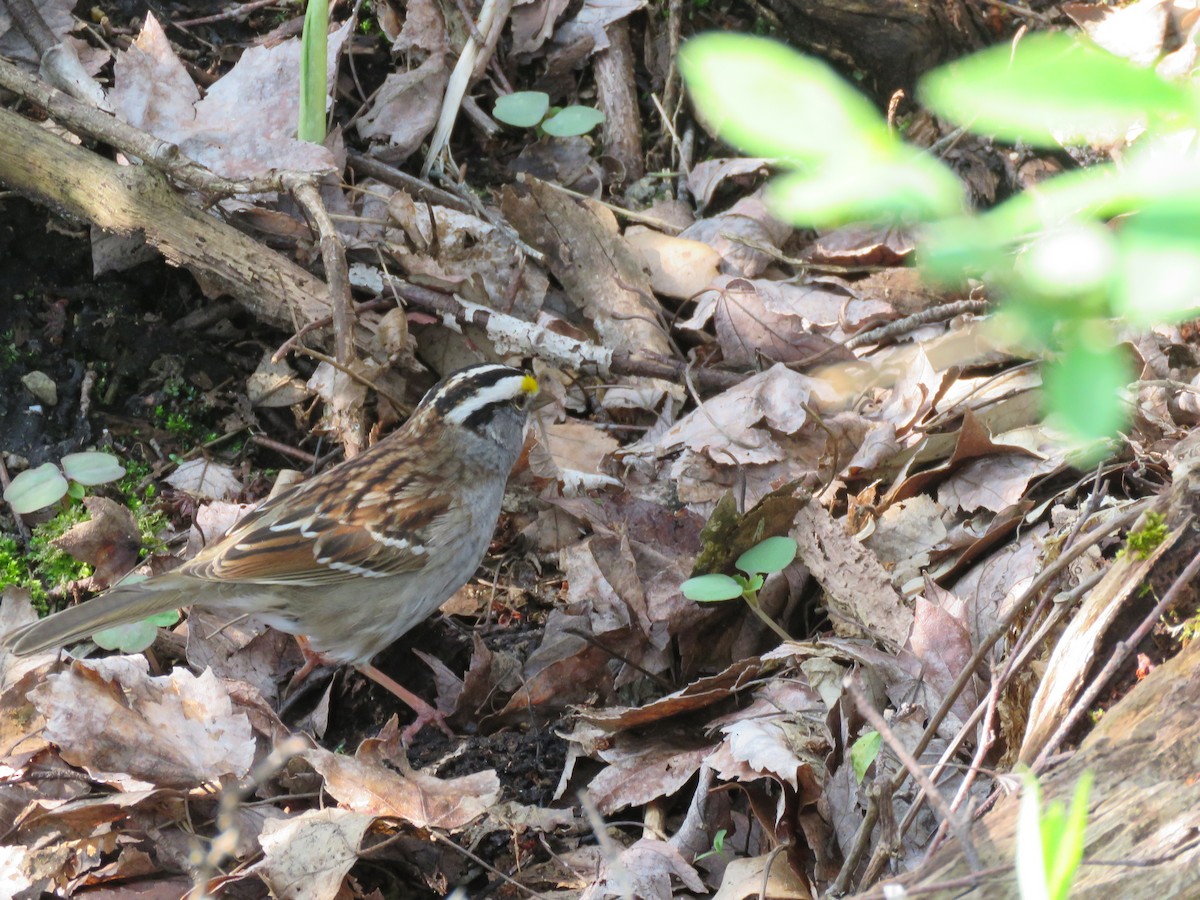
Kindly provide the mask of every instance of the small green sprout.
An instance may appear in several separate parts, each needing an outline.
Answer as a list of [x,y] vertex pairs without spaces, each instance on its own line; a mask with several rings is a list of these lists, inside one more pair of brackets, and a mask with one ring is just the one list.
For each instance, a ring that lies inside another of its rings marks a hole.
[[1026,770],[1023,774],[1024,781],[1018,818],[1016,854],[1016,870],[1019,893],[1023,900],[1065,900],[1070,895],[1070,887],[1083,855],[1089,796],[1093,778],[1088,770],[1082,774],[1073,793],[1069,810],[1061,803],[1053,803],[1042,814],[1040,790],[1036,777]]
[[301,42],[299,105],[297,136],[299,140],[320,144],[324,142],[326,134],[326,122],[328,62],[328,0],[309,0],[305,14]]
[[721,828],[714,835],[711,849],[697,855],[693,860],[693,864],[707,857],[717,855],[723,852],[725,839],[727,835],[727,829]]
[[551,107],[547,93],[537,91],[523,91],[502,96],[497,99],[493,112],[494,117],[507,124],[523,128],[537,127],[540,131],[555,137],[564,137],[583,135],[605,121],[605,115],[601,111],[590,107],[575,105],[564,108]]
[[16,514],[24,515],[50,506],[69,496],[77,500],[82,498],[85,488],[117,480],[126,473],[116,456],[98,451],[67,454],[61,461],[61,469],[50,462],[18,474],[2,494]]
[[877,758],[882,745],[882,736],[876,730],[870,730],[863,733],[853,744],[850,752],[851,762],[857,782],[861,784],[869,767]]
[[765,575],[781,571],[795,559],[798,549],[796,542],[788,537],[770,537],[759,543],[741,555],[734,564],[746,575],[707,574],[688,579],[681,586],[681,590],[686,597],[697,602],[718,602],[742,597],[754,613],[778,635],[784,640],[790,641],[791,637],[761,609],[758,599],[758,592],[763,586]]

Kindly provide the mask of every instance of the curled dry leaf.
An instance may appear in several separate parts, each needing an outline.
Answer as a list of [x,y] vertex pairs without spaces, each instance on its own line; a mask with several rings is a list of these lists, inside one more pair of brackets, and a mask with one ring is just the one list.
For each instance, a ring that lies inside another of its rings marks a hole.
[[358,860],[358,850],[363,837],[375,818],[370,815],[334,808],[308,810],[294,817],[270,820],[264,823],[259,839],[265,856],[249,870],[262,878],[273,896],[290,900],[332,900],[339,896],[345,876]]
[[217,500],[224,500],[234,496],[241,491],[241,483],[230,466],[203,458],[185,461],[169,476],[164,480],[173,487],[199,497]]
[[87,495],[82,502],[91,515],[89,519],[74,526],[60,537],[51,542],[54,546],[66,552],[76,559],[93,566],[95,578],[103,585],[110,585],[136,566],[141,545],[141,537],[135,517],[127,507],[105,497]]
[[478,819],[499,799],[500,785],[495,771],[487,770],[452,779],[443,779],[417,771],[396,772],[379,763],[337,754],[318,748],[305,752],[304,757],[325,780],[325,789],[347,809],[373,816],[397,818],[423,828],[459,829]]
[[63,673],[52,675],[29,695],[46,721],[45,737],[59,746],[64,761],[87,770],[92,778],[134,790],[156,786],[190,788],[210,783],[228,775],[245,776],[254,760],[255,744],[247,716],[234,710],[229,696],[211,670],[197,676],[178,668],[168,676],[150,677],[145,657],[111,657],[88,662],[76,661]]
[[694,867],[687,863],[677,849],[666,842],[651,838],[642,838],[624,850],[614,859],[605,858],[596,879],[580,896],[580,900],[604,900],[615,897],[636,897],[642,900],[670,900],[674,895],[672,878],[678,878],[689,890],[700,893],[705,892],[705,886]]
[[262,407],[286,407],[304,401],[310,394],[304,383],[297,377],[294,369],[284,359],[273,363],[271,351],[267,351],[247,381],[247,394],[251,405]]

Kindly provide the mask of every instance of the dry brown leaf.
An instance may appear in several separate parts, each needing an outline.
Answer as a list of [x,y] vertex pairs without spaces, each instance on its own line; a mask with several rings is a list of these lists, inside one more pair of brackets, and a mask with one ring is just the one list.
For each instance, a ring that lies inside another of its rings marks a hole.
[[893,583],[897,589],[906,592],[905,587],[929,565],[933,549],[945,540],[947,531],[944,520],[947,511],[924,493],[890,507],[875,521],[873,531],[863,542],[891,574]]
[[599,873],[595,880],[580,896],[580,900],[606,900],[613,897],[636,897],[640,900],[670,900],[674,896],[672,877],[677,878],[691,891],[704,893],[705,887],[697,872],[674,847],[665,842],[651,838],[642,838],[621,852],[617,859],[604,859]]
[[29,695],[46,721],[45,737],[59,746],[64,760],[87,770],[92,778],[134,790],[156,786],[190,788],[216,781],[225,775],[245,776],[254,759],[255,745],[247,716],[234,710],[230,697],[211,670],[196,676],[181,668],[167,676],[150,677],[146,658],[138,656],[73,662],[67,670],[50,677]]
[[725,212],[696,222],[681,233],[679,237],[704,243],[719,253],[722,259],[721,272],[729,275],[752,278],[762,274],[774,260],[770,250],[778,250],[792,233],[792,228],[771,217],[760,196],[756,194],[740,200]]
[[727,180],[736,179],[739,184],[748,180],[756,180],[761,176],[766,174],[772,160],[764,158],[716,158],[695,163],[687,174],[688,188],[701,210],[707,207],[719,187]]
[[[628,454],[662,457],[683,448],[699,454],[704,454],[720,464],[759,464],[780,461],[788,456],[783,446],[771,436],[771,431],[787,435],[794,434],[805,425],[808,415],[803,405],[811,401],[816,407],[819,398],[831,396],[829,390],[822,382],[792,371],[782,364],[777,364],[766,371],[753,376],[739,385],[705,401],[703,407],[687,415],[650,444],[644,441],[625,449]],[[766,423],[770,430],[757,426]]]
[[339,895],[345,876],[358,860],[358,851],[363,837],[375,818],[371,815],[334,808],[308,810],[296,816],[271,820],[265,823],[259,837],[264,857],[248,870],[263,879],[272,896],[284,900],[333,900]]
[[656,294],[686,301],[705,289],[717,277],[720,261],[720,255],[707,244],[665,234],[643,226],[629,226],[625,232],[625,239],[639,256],[650,274],[651,286]]
[[264,354],[255,371],[249,377],[247,383],[247,396],[252,405],[262,407],[286,407],[304,401],[309,395],[309,391],[286,360],[272,361],[272,352],[268,350]]
[[137,563],[142,540],[134,515],[126,506],[104,497],[87,495],[82,502],[91,515],[89,519],[76,525],[51,543],[76,559],[94,566],[94,576],[102,587],[110,585],[132,570]]
[[499,799],[500,785],[494,770],[486,770],[457,778],[443,779],[418,771],[397,772],[377,762],[332,753],[319,747],[306,752],[303,757],[325,780],[325,789],[345,808],[372,816],[397,818],[421,828],[459,829],[478,819]]
[[570,4],[570,0],[523,0],[515,4],[510,17],[511,41],[510,53],[514,56],[527,56],[540,49],[553,33],[558,20]]
[[766,896],[775,900],[810,900],[814,896],[809,888],[794,872],[781,855],[768,854],[761,856],[731,860],[726,869],[718,891],[713,895],[712,900],[749,900],[763,896],[764,878],[767,865],[773,863],[766,881]]
[[[690,330],[701,330],[711,318],[715,318],[718,341],[725,364],[741,367],[756,364],[763,359],[781,362],[794,362],[819,357],[828,362],[855,357],[839,343],[848,335],[842,331],[842,324],[853,330],[855,315],[868,311],[869,305],[842,294],[815,287],[722,275],[712,280],[711,287],[698,296],[694,314],[678,326]],[[813,317],[829,321],[829,328],[819,328]]]
[[823,235],[808,251],[808,257],[812,262],[843,266],[893,266],[901,264],[915,251],[914,232],[906,227],[852,224],[835,230]]
[[546,424],[537,429],[538,443],[530,450],[529,465],[532,472],[539,477],[560,481],[565,496],[573,496],[608,486],[620,488],[620,482],[602,470],[606,459],[620,447],[617,440],[591,422],[569,419],[563,422]]
[[827,607],[836,631],[847,634],[864,634],[898,649],[906,643],[912,621],[912,612],[893,587],[887,573],[873,554],[845,532],[841,524],[833,519],[825,509],[811,502],[799,512],[792,534],[799,547],[798,557],[825,592]]
[[164,480],[176,489],[204,498],[222,500],[235,496],[241,491],[242,486],[240,481],[228,465],[203,458],[197,458],[180,464],[176,470]]
[[[114,68],[114,84],[108,95],[119,115],[131,124],[178,145],[186,155],[226,178],[252,178],[277,170],[332,172],[337,168],[333,154],[323,146],[295,139],[299,95],[295,83],[301,49],[298,36],[269,47],[250,47],[243,52],[235,66],[208,89],[202,100],[154,16],[147,15],[143,29],[129,50],[117,52]],[[330,31],[328,38],[328,83],[331,88],[339,67],[335,64],[353,23],[350,19],[340,28]]]
[[1049,459],[1006,453],[969,461],[943,482],[937,490],[938,502],[947,508],[973,512],[979,509],[985,509],[995,513],[1001,513],[1023,501],[1030,482],[1061,467],[1062,459]]
[[607,815],[632,806],[641,806],[660,798],[672,797],[694,775],[711,750],[709,745],[682,748],[662,740],[649,739],[618,742],[615,746],[601,751],[600,756],[608,765],[588,784],[588,794],[602,813]]

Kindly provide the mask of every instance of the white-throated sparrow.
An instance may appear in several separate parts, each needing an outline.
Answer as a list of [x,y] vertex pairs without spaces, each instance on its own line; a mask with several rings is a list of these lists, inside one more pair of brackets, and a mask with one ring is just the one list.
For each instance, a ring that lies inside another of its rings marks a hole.
[[1,641],[14,654],[23,655],[68,644],[104,628],[138,621],[155,613],[195,604],[235,617],[247,615],[285,632],[305,636],[314,650],[340,663],[354,665],[401,696],[427,721],[431,708],[369,665],[372,657],[430,615],[475,572],[494,531],[508,475],[522,448],[528,405],[539,386],[530,374],[504,365],[484,364],[457,371],[430,390],[404,425],[366,451],[269,500],[237,522],[227,534],[174,571],[133,585],[117,587],[94,599],[10,632]]

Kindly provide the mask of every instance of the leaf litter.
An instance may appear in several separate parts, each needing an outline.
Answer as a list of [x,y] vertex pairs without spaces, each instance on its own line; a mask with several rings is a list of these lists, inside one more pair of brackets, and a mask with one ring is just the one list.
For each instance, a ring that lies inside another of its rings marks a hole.
[[[975,652],[998,627],[1028,635],[1040,622],[1012,617],[1027,588],[1086,524],[1096,529],[1126,501],[1115,482],[1107,495],[1069,467],[1037,407],[1039,377],[967,315],[923,326],[891,346],[853,339],[921,308],[955,299],[911,279],[912,234],[857,225],[813,236],[773,220],[756,191],[771,161],[720,157],[693,166],[686,181],[703,217],[662,230],[560,189],[604,177],[591,139],[517,141],[527,174],[474,199],[431,199],[372,177],[329,190],[346,246],[382,286],[397,272],[410,284],[465,299],[634,359],[680,359],[740,375],[724,388],[637,371],[539,375],[555,401],[543,409],[502,520],[501,541],[517,551],[493,560],[505,590],[472,587],[447,607],[484,623],[450,661],[426,652],[439,707],[479,742],[524,733],[546,760],[532,803],[515,800],[510,759],[481,751],[457,772],[466,744],[403,748],[395,715],[357,723],[356,746],[325,746],[342,696],[330,685],[299,721],[280,709],[288,676],[304,663],[292,640],[244,622],[220,622],[195,612],[145,656],[0,658],[0,807],[12,825],[0,850],[0,887],[28,896],[150,879],[179,892],[204,876],[196,847],[220,845],[232,864],[208,882],[233,896],[255,884],[288,897],[370,897],[361,860],[421,860],[406,876],[429,892],[448,893],[467,868],[442,842],[488,848],[499,881],[575,897],[753,896],[766,881],[770,897],[812,897],[839,873],[869,806],[848,754],[868,728],[843,679],[854,674],[899,741],[930,768],[946,753],[957,767],[939,783],[946,795],[979,802],[996,786],[987,771],[959,772],[999,729],[992,769],[1038,752],[1078,692],[1112,622],[1087,611],[1074,629],[1056,625],[1019,678],[1004,672],[1012,642],[962,682]],[[153,15],[117,55],[110,98],[118,115],[230,178],[275,171],[342,172],[340,138],[322,147],[293,140],[296,38],[254,47],[202,94]],[[396,363],[390,386],[410,402],[428,382],[412,348],[447,367],[487,346],[481,334],[413,304],[399,337],[370,310],[359,317],[376,350],[352,367],[291,365],[259,352],[244,373],[249,405],[288,411],[319,402],[321,429],[351,451],[369,441],[363,417],[385,364]],[[436,125],[457,40],[439,5],[411,2],[401,24],[380,17],[399,65],[360,106],[353,127],[375,158],[397,165],[415,153]],[[565,96],[564,75],[610,46],[609,31],[645,4],[532,0],[512,10],[510,61],[544,66],[546,87]],[[779,535],[796,539],[799,559],[763,586],[762,603],[794,638],[782,643],[738,602],[706,607],[683,598],[677,586],[694,573],[729,569],[731,545]],[[181,463],[165,481],[196,504],[190,555],[243,512],[244,472],[206,456]],[[128,517],[89,497],[92,518],[60,544],[109,583],[137,561]],[[1190,392],[1134,418],[1124,468],[1159,462],[1197,417]],[[1118,540],[1101,542],[1058,583],[1060,593],[1095,575],[1124,603],[1156,559],[1114,561]],[[890,799],[893,816],[916,824],[896,837],[895,858],[908,862],[924,854],[937,822],[908,783]],[[312,237],[281,198],[257,196],[223,204],[266,223],[304,259]],[[1156,54],[1157,3],[1125,9],[1143,42],[1129,52]],[[1137,337],[1143,359],[1164,359],[1187,345],[1176,328]],[[330,35],[330,84],[356,42],[349,19]],[[27,597],[9,587],[0,614],[6,630],[33,618]],[[1103,41],[1121,30],[1080,3],[1068,13]],[[885,744],[869,775],[876,780],[899,771],[895,748]],[[256,770],[293,733],[308,733],[299,752]],[[819,266],[883,271],[821,274]],[[374,415],[395,420],[389,400]]]

